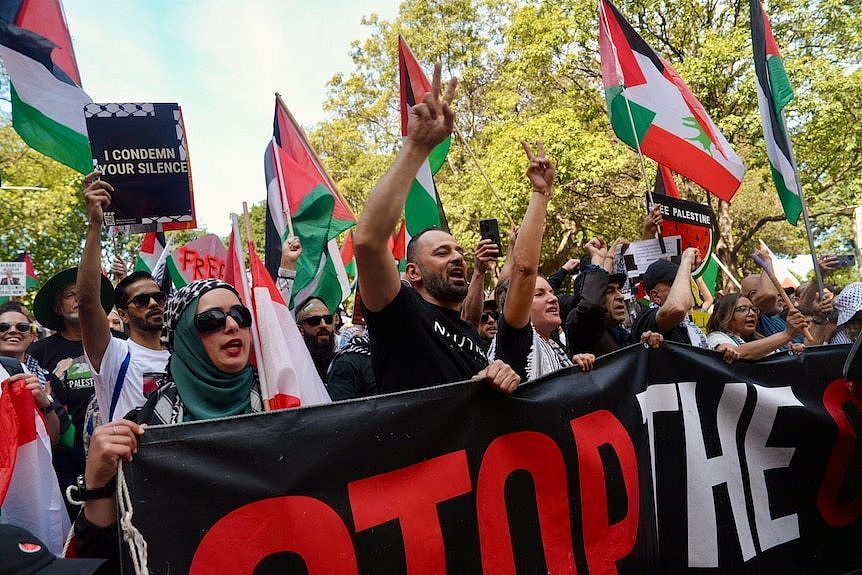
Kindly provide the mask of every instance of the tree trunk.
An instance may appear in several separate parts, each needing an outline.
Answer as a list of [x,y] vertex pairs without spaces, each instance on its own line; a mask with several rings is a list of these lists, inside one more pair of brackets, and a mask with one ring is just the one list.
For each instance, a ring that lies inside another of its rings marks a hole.
[[[715,250],[716,255],[727,268],[733,273],[737,280],[742,280],[739,276],[737,263],[734,257],[732,256],[735,246],[733,234],[733,219],[730,209],[730,205],[726,202],[719,200],[717,217],[718,221],[718,238]],[[720,289],[726,294],[739,291],[737,287],[722,269]]]

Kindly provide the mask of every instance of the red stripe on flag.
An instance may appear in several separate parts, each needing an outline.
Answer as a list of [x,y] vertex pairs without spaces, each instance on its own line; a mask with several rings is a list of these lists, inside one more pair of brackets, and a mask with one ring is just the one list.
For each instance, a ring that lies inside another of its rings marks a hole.
[[406,137],[407,129],[409,108],[409,102],[419,103],[427,92],[431,92],[431,85],[421,68],[418,61],[412,52],[403,36],[399,35],[399,76],[401,100],[401,119],[402,135]]
[[708,115],[697,98],[691,92],[687,85],[681,77],[669,63],[662,59],[664,66],[664,77],[674,84],[679,91],[689,109],[703,130],[707,135],[712,143],[723,157],[727,160],[727,154],[723,149],[713,129]]
[[354,253],[352,232],[352,228],[346,232],[345,239],[341,249],[341,257],[343,265],[347,266],[349,264],[353,261],[355,256]]
[[674,170],[681,175],[703,187],[724,201],[730,202],[741,183],[737,176],[729,171],[707,153],[693,146],[689,142],[666,130],[653,124],[650,127],[641,143],[641,149],[644,155],[654,159],[661,164],[674,164]]
[[[646,84],[646,79],[636,59],[626,36],[607,3],[602,0],[600,11],[600,35],[607,32],[604,28],[605,23],[610,31],[611,41],[615,50],[616,57],[623,75],[622,82],[625,87],[631,87]],[[607,54],[612,58],[614,52]],[[604,52],[601,57],[604,61]]]
[[70,36],[61,5],[59,0],[24,0],[17,15],[15,23],[18,27],[29,30],[46,38],[55,44],[55,48],[51,51],[51,60],[80,87],[81,81]]
[[762,3],[758,2],[760,8],[761,16],[763,20],[765,35],[766,55],[769,56],[781,57],[780,51],[773,35],[769,19],[762,5]]

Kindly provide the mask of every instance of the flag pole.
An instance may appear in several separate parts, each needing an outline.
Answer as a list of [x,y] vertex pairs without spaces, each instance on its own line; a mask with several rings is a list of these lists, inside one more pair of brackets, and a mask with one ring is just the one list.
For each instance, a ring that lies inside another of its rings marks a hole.
[[[823,280],[816,253],[812,229],[809,216],[806,199],[803,192],[801,180],[794,153],[792,142],[788,133],[787,140],[790,159],[801,204],[803,219],[812,259],[815,276],[818,288],[818,295],[821,300],[823,296]],[[782,110],[782,120],[786,126],[786,120]]]
[[[251,313],[254,320],[251,332],[257,368],[258,378],[261,388],[261,393],[263,408],[268,413],[271,409],[269,398],[271,394],[266,378],[264,362],[258,329],[258,325],[256,313]],[[247,202],[243,200],[243,218],[247,249],[251,249],[253,245],[251,230],[250,219]],[[248,301],[244,305],[250,305],[253,311],[256,307],[253,305],[254,295],[252,291],[253,286],[247,286],[248,282],[244,262],[240,260],[241,272],[241,279]],[[236,215],[232,213],[232,233],[238,230],[238,223],[236,219]]]
[[273,137],[271,143],[272,153],[277,175],[279,188],[279,194],[282,202],[282,206],[284,209],[282,214],[284,218],[290,236],[294,236],[294,232],[290,212],[289,202],[287,198],[281,164],[277,157],[278,151],[278,147]]
[[511,227],[514,228],[516,224],[512,216],[506,207],[481,164],[461,131],[456,123],[453,124],[455,133],[460,139],[474,164],[475,164],[499,206],[503,211],[509,221]]
[[722,261],[713,253],[710,255],[719,267],[731,280],[735,284],[737,288],[741,290],[741,284],[738,279],[734,276]]
[[[654,205],[652,191],[649,186],[644,157],[638,137],[629,100],[625,95],[627,88],[625,84],[625,78],[621,70],[617,70],[622,82],[622,93],[631,127],[637,153],[638,153],[643,181],[645,188],[648,205],[646,206],[648,214],[651,205]],[[604,0],[600,0],[599,3],[601,15],[601,21],[605,28],[605,32],[614,55],[614,62],[616,66],[619,61],[617,50],[611,34],[605,8]],[[661,233],[661,229],[657,228],[656,235],[662,254],[666,254],[666,247]]]

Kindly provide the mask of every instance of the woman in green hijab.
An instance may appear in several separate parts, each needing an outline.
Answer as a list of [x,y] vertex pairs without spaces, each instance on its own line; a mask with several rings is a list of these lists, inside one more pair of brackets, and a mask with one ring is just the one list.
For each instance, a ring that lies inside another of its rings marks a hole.
[[75,523],[79,556],[117,558],[116,504],[114,494],[118,460],[130,460],[137,447],[137,437],[144,432],[143,424],[157,425],[218,418],[262,411],[260,388],[256,373],[249,362],[251,313],[242,303],[236,289],[221,280],[211,279],[191,283],[174,293],[167,306],[163,335],[171,354],[166,381],[149,397],[146,403],[123,419],[100,426],[93,432],[84,475],[79,477],[77,498],[85,504]]

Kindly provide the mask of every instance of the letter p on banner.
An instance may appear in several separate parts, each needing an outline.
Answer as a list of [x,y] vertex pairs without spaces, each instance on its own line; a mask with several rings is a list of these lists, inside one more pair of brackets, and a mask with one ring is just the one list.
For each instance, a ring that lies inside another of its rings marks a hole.
[[[608,410],[599,410],[570,421],[578,456],[580,490],[582,510],[584,547],[590,575],[617,574],[616,561],[628,555],[634,548],[637,537],[639,517],[639,491],[637,461],[633,444],[627,432],[618,419]],[[602,445],[609,445],[613,450],[620,464],[627,502],[627,512],[624,518],[612,525],[609,525],[607,484],[605,470],[599,450]]]

